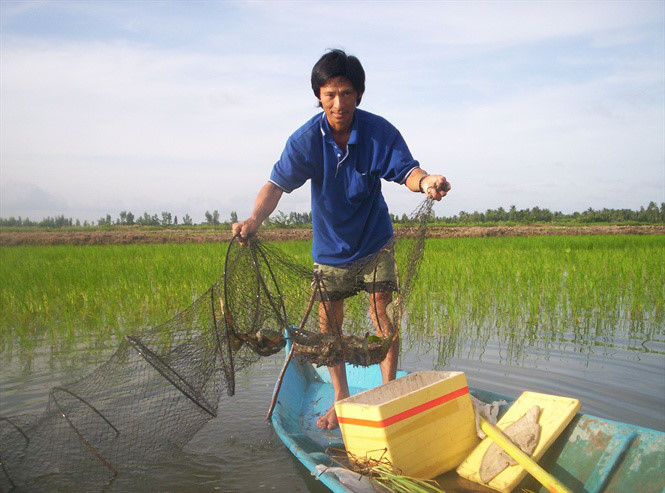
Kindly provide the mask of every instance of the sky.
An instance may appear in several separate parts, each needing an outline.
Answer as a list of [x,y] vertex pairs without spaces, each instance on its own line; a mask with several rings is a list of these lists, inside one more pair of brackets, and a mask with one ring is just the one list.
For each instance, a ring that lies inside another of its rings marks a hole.
[[[218,210],[223,221],[234,211],[242,219],[250,214],[258,189],[265,183],[290,134],[319,111],[310,84],[311,67],[327,49],[341,48],[361,59],[367,78],[361,108],[385,117],[399,129],[423,170],[447,176],[453,191],[434,209],[438,217],[515,205],[518,209],[537,207],[568,213],[594,208],[638,208],[665,201],[665,1],[556,1],[296,2],[36,1],[0,1],[0,217],[27,217],[34,220],[61,215],[89,221],[130,210],[134,215],[170,213],[202,222],[206,211]],[[384,183],[383,190],[391,212],[401,215],[413,211],[423,198],[394,183]],[[282,198],[277,211],[310,211],[308,184]]]

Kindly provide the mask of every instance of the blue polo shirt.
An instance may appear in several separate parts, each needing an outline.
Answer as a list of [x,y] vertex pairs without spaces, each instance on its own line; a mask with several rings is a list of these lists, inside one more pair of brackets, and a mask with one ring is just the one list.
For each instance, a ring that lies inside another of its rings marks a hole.
[[269,181],[288,194],[311,179],[311,200],[313,231],[312,257],[315,262],[326,265],[338,266],[378,252],[392,237],[393,231],[388,209],[381,191],[381,179],[403,184],[414,168],[419,167],[398,130],[384,118],[356,108],[346,153],[335,143],[324,112],[313,117],[289,137],[280,159],[274,166]]

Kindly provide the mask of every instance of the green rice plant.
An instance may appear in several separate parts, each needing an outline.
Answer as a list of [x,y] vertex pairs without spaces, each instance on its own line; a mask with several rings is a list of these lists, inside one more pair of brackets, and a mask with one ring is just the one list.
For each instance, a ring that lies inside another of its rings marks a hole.
[[[546,237],[534,237],[433,239],[428,241],[421,277],[412,298],[411,311],[411,330],[419,330],[426,335],[443,332],[453,341],[477,342],[483,333],[491,332],[514,362],[522,359],[524,347],[549,347],[554,341],[570,342],[582,347],[589,347],[599,341],[622,337],[627,329],[629,338],[639,333],[641,340],[662,337],[664,331],[663,302],[665,298],[665,236],[576,236]],[[457,346],[446,355],[460,351]]]
[[[645,341],[662,339],[665,331],[665,235],[641,236],[580,236],[428,239],[419,277],[410,294],[409,309],[401,326],[410,340],[436,348],[442,365],[454,355],[481,356],[490,339],[498,342],[507,360],[518,362],[525,357],[525,348],[590,347],[599,344],[610,346],[626,339],[629,350],[646,351]],[[145,245],[0,247],[0,349],[16,344],[29,349],[39,338],[48,337],[55,346],[70,346],[84,340],[94,344],[163,323],[182,310],[220,278],[224,268],[226,243]],[[303,266],[311,266],[310,241],[281,242],[276,246]],[[367,314],[358,312],[350,302],[348,317],[363,317]],[[286,303],[291,298],[289,288],[285,285]]]
[[139,327],[158,324],[171,317],[188,305],[217,279],[223,268],[226,244],[161,245],[10,247],[0,248],[0,300],[2,304],[2,318],[0,322],[0,331],[4,345],[17,337],[24,345],[43,335],[51,337],[54,341],[75,340],[87,332],[96,337],[120,336]]
[[[96,245],[92,246],[25,246],[0,248],[0,350],[16,344],[28,349],[44,337],[48,337],[53,345],[71,347],[83,340],[93,344],[112,338],[119,338],[150,326],[156,326],[168,320],[187,307],[216,281],[223,274],[227,243],[192,243],[187,244]],[[309,242],[300,241],[281,244],[290,256],[303,262],[309,262]]]

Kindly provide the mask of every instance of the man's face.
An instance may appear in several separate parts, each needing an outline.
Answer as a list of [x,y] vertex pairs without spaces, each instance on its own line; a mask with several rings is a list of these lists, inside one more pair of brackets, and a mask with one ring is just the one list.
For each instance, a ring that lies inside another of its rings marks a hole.
[[350,129],[353,118],[353,114],[356,106],[357,94],[351,82],[344,77],[341,76],[330,79],[328,83],[320,88],[320,101],[331,128],[336,131],[346,131]]

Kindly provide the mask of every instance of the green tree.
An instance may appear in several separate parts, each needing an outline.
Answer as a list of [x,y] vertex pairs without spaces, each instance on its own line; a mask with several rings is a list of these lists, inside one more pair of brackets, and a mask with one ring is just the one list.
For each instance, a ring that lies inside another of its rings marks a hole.
[[163,210],[162,214],[161,225],[166,226],[171,225],[172,223],[172,214],[169,212],[164,212]]
[[211,213],[208,211],[205,212],[206,223],[210,225],[219,225],[219,212],[216,210]]
[[98,225],[101,226],[109,226],[113,224],[112,221],[111,215],[107,213],[106,217],[98,219]]

